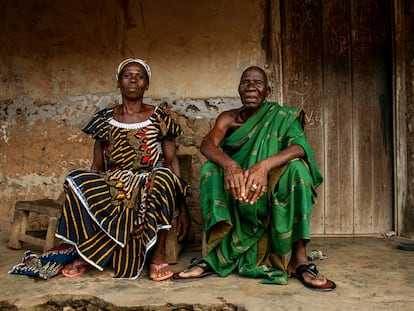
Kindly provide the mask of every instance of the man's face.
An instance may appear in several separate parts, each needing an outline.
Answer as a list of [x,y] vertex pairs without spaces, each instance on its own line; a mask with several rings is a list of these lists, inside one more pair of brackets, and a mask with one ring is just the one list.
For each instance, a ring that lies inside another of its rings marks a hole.
[[131,63],[126,66],[123,70],[120,77],[118,82],[118,86],[120,89],[121,93],[129,99],[135,99],[142,98],[146,90],[148,90],[149,84],[146,72],[144,68],[139,64],[135,63]]
[[240,81],[238,90],[243,104],[246,108],[254,109],[259,107],[265,100],[268,95],[268,83],[266,74],[259,68],[255,67],[252,67],[245,70],[242,75]]

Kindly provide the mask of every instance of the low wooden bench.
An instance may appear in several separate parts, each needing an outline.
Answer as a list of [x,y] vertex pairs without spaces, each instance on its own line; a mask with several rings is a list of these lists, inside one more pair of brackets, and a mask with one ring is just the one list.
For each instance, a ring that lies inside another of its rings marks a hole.
[[[56,245],[55,233],[57,228],[59,219],[62,213],[62,202],[50,199],[41,199],[43,200],[29,201],[17,201],[15,205],[15,210],[13,222],[11,228],[8,246],[14,249],[21,249],[24,242],[37,246],[42,247],[44,251],[49,249]],[[28,230],[28,221],[31,213],[35,213],[49,217],[48,218],[48,225],[45,238],[38,237],[32,232]]]
[[[25,243],[41,247],[45,251],[58,244],[55,235],[62,212],[63,200],[63,196],[57,200],[49,199],[44,199],[32,201],[17,201],[15,205],[15,211],[9,237],[8,246],[14,249],[21,249]],[[179,255],[183,248],[182,244],[177,241],[177,220],[175,216],[172,222],[172,227],[167,236],[166,249],[167,262],[171,264],[177,263]],[[28,222],[31,213],[35,213],[44,216],[48,217],[48,223],[45,237],[40,237],[34,232],[28,230]],[[192,156],[186,154],[184,155],[178,155],[181,171],[184,179],[189,181],[191,172]]]

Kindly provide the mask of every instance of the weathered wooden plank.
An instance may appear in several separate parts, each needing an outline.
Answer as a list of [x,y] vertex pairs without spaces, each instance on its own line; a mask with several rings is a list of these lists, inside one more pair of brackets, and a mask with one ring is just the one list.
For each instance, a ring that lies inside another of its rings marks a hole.
[[[36,237],[31,235],[20,233],[18,236],[19,241],[27,243],[31,245],[40,246],[38,247],[44,248],[46,241],[45,239]],[[43,249],[46,251],[47,251],[47,249]]]
[[14,215],[14,219],[11,228],[8,244],[8,246],[14,249],[19,249],[22,247],[22,243],[19,239],[20,235],[25,233],[27,225],[28,216],[24,211],[18,210],[17,210]]
[[353,117],[355,147],[354,152],[355,183],[354,192],[354,234],[376,233],[392,229],[392,142],[390,134],[392,121],[392,101],[390,88],[391,83],[387,65],[387,59],[391,58],[386,52],[387,41],[390,35],[388,29],[387,16],[383,15],[390,10],[386,7],[387,1],[372,1],[352,0],[352,31],[353,103],[354,119]]
[[405,209],[408,185],[407,182],[408,178],[407,139],[407,135],[406,100],[407,96],[406,83],[406,50],[404,46],[406,41],[406,33],[404,9],[404,0],[394,0],[394,7],[395,17],[394,21],[395,47],[394,81],[395,87],[394,91],[395,105],[395,110],[394,120],[395,124],[394,141],[394,156],[395,154],[394,165],[395,170],[394,173],[395,178],[394,185],[395,193],[394,208],[394,228],[398,235],[402,233],[404,218],[403,210]]
[[56,200],[50,199],[39,199],[41,200],[29,201],[17,201],[15,207],[16,210],[20,210],[27,211],[58,218],[61,216],[63,203]]
[[273,92],[270,96],[271,99],[276,101],[283,105],[283,96],[284,92],[283,85],[283,60],[282,45],[281,20],[282,16],[281,9],[281,0],[272,0],[270,2],[271,18],[270,22],[271,32],[270,43],[272,56],[271,54],[272,63],[268,65],[270,70],[274,74],[270,76],[272,91]]
[[324,2],[323,13],[324,71],[323,102],[324,106],[325,162],[325,234],[353,234],[353,183],[352,132],[352,84],[350,50],[351,44],[350,35],[350,12],[349,1],[336,0]]
[[[321,1],[308,1],[294,0],[294,1],[283,1],[283,11],[282,36],[283,46],[282,50],[283,56],[283,67],[284,101],[285,105],[299,107],[303,108],[306,113],[306,131],[309,141],[315,152],[315,158],[323,174],[324,174],[324,146],[323,123],[322,90],[322,35]],[[313,207],[311,226],[312,232],[316,234],[320,234],[324,233],[324,186],[318,188],[318,203]]]

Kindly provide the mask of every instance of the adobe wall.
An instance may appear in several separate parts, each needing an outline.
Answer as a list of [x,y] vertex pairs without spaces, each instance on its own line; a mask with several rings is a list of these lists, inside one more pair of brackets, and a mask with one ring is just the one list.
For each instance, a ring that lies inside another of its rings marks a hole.
[[[238,80],[243,69],[251,64],[264,65],[264,53],[261,49],[263,14],[260,0],[206,1],[182,1],[178,0],[106,1],[90,0],[54,1],[0,1],[0,14],[2,22],[0,26],[0,175],[0,231],[8,231],[12,220],[15,201],[37,199],[45,197],[58,198],[61,193],[64,175],[75,168],[90,168],[93,141],[80,131],[81,127],[94,112],[101,108],[116,104],[119,99],[114,76],[118,63],[126,57],[138,57],[148,60],[154,75],[147,96],[147,102],[155,104],[165,101],[169,103],[185,133],[179,140],[178,153],[193,154],[192,188],[190,206],[193,219],[192,236],[197,240],[201,231],[198,183],[198,173],[204,160],[198,149],[201,141],[220,111],[239,105],[237,94]],[[43,225],[41,221],[31,223],[34,228]]]
[[[118,97],[114,75],[118,63],[125,57],[138,57],[146,59],[151,65],[153,76],[146,102],[155,104],[164,101],[169,103],[185,133],[179,140],[179,153],[193,154],[192,188],[190,204],[193,219],[192,236],[198,240],[201,226],[199,206],[198,175],[204,159],[199,152],[200,141],[210,128],[214,119],[220,111],[239,105],[237,94],[238,79],[243,69],[251,64],[265,65],[265,51],[261,49],[264,29],[263,0],[211,0],[207,1],[151,0],[130,1],[126,0],[88,1],[18,0],[12,1],[0,0],[0,200],[0,231],[9,231],[16,200],[31,200],[45,197],[56,198],[61,194],[64,176],[72,169],[90,167],[93,141],[81,132],[81,127],[94,112],[103,107],[116,104]],[[404,0],[404,5],[407,42],[406,63],[408,180],[403,232],[405,236],[414,236],[414,90],[414,34],[412,25],[414,20],[414,3]],[[32,226],[42,226],[41,221]]]

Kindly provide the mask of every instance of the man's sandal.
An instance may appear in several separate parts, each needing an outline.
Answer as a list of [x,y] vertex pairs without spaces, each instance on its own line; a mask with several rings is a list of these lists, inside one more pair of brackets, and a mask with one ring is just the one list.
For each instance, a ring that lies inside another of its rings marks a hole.
[[[207,261],[203,259],[199,259],[193,258],[190,265],[185,269],[181,272],[176,273],[173,275],[173,279],[177,281],[190,281],[210,276],[217,275],[216,273]],[[196,276],[186,277],[180,276],[180,273],[187,273],[192,271],[197,268],[201,268],[203,271],[200,275]]]
[[414,243],[405,242],[401,242],[400,244],[399,242],[398,249],[403,250],[414,251]]
[[296,269],[296,273],[292,274],[292,276],[298,278],[304,286],[312,290],[319,291],[330,291],[336,288],[336,284],[332,281],[325,278],[326,279],[326,283],[322,285],[314,285],[306,281],[303,277],[303,273],[307,272],[313,276],[315,279],[318,275],[318,271],[315,264],[311,263],[309,264],[303,264],[297,267]]

